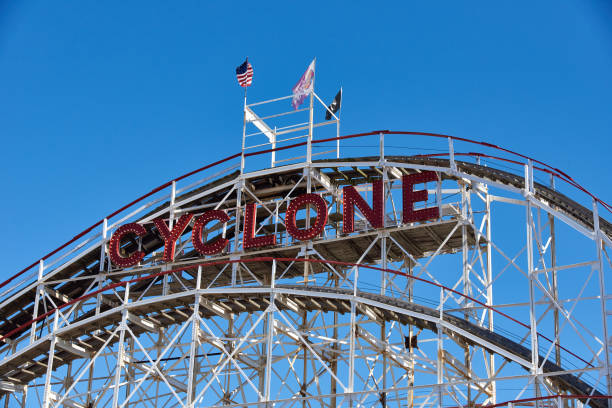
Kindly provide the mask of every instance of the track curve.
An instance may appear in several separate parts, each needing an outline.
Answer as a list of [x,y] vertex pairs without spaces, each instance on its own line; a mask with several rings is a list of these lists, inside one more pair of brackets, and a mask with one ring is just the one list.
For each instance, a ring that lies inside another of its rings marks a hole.
[[[206,299],[221,305],[233,314],[260,312],[265,310],[269,304],[267,300],[273,292],[295,302],[306,305],[308,311],[337,311],[341,314],[350,312],[350,299],[361,305],[366,305],[374,309],[379,316],[386,321],[413,325],[436,333],[439,326],[453,338],[458,338],[468,343],[482,347],[520,364],[528,370],[532,355],[529,349],[499,334],[476,325],[460,317],[449,314],[440,315],[439,311],[423,305],[394,298],[360,291],[355,297],[348,289],[292,285],[280,285],[276,288],[260,287],[249,289],[243,288],[238,292],[225,289],[224,293],[205,291],[191,291],[173,295],[170,299],[161,297],[153,301],[135,302],[127,307],[129,312],[143,319],[151,319],[164,326],[183,322],[192,311],[194,297],[198,293]],[[100,327],[108,334],[114,329],[108,325],[119,322],[123,307],[107,309],[98,316],[83,316],[66,329],[58,331],[56,335],[62,338],[81,338],[76,344],[93,353],[102,346]],[[0,379],[7,381],[11,379],[26,384],[46,373],[46,362],[45,357],[50,339],[42,339],[31,347],[2,362]],[[604,395],[572,374],[558,374],[549,377],[559,388],[577,395],[591,395],[598,398],[589,401],[591,406],[601,408],[607,406],[607,402],[599,398]],[[539,356],[544,374],[564,371],[561,367]],[[54,370],[78,357],[68,352],[60,352]],[[144,333],[142,325],[130,323],[130,329],[135,333]],[[27,353],[27,360],[38,360],[33,364],[23,367],[23,353]],[[275,304],[279,310],[291,310],[282,300]],[[201,314],[203,318],[218,316],[211,311],[203,310]],[[108,344],[112,344],[119,340],[116,335]],[[325,298],[326,302],[318,302],[313,300]],[[358,313],[364,315],[364,310],[358,307]],[[170,303],[175,310],[167,310]],[[150,312],[164,309],[163,313]]]
[[[202,272],[214,285],[210,291],[176,291],[169,297],[165,295],[162,279],[134,284],[135,293],[146,288],[155,298],[118,307],[108,299],[98,312],[89,311],[55,333],[64,341],[71,342],[92,354],[104,344],[96,333],[102,332],[112,337],[108,345],[120,340],[112,335],[126,307],[132,315],[142,319],[152,319],[162,325],[177,324],[193,312],[193,300],[196,293],[223,305],[232,313],[249,313],[264,310],[272,292],[308,305],[310,311],[337,311],[342,314],[350,310],[346,302],[351,299],[359,304],[373,308],[383,320],[413,325],[436,333],[439,326],[450,337],[472,345],[477,345],[529,369],[532,356],[530,349],[503,336],[458,316],[446,313],[441,317],[439,311],[425,306],[391,297],[359,291],[355,294],[340,288],[280,285],[273,289],[263,284],[234,291],[226,288],[231,277],[220,267],[209,265]],[[455,169],[449,159],[423,156],[385,156],[384,165],[408,174],[425,169],[438,172],[443,180],[459,180],[466,178],[477,183],[484,183],[522,194],[526,183],[524,177],[502,170],[462,161],[454,161]],[[127,243],[124,250],[130,252],[138,248],[148,255],[155,254],[165,244],[154,228],[149,227],[154,217],[168,217],[172,211],[186,211],[191,208],[206,208],[231,196],[239,172],[233,172],[175,197],[180,206],[173,208],[168,200],[139,217],[139,221],[148,226],[143,241]],[[466,245],[473,249],[487,244],[476,234],[463,243],[455,231],[461,223],[460,214],[450,212],[444,221],[401,228],[386,228],[380,229],[393,239],[410,246],[412,255],[417,259],[426,256],[440,246],[442,253],[454,253]],[[83,282],[93,282],[106,265],[100,262],[100,252],[105,244],[101,242],[42,277],[48,296],[57,300],[79,300],[90,289]],[[36,311],[33,302],[39,283],[35,281],[18,291],[12,292],[0,300],[0,336],[7,343],[21,338],[32,323],[40,321],[45,310]],[[594,221],[593,212],[570,198],[546,186],[535,183],[532,196],[525,197],[578,226],[586,234],[595,234],[596,221],[605,237],[612,238],[612,224],[601,217]],[[34,342],[0,361],[0,380],[24,385],[45,374],[48,366],[45,356],[49,349],[52,336],[43,336]],[[380,158],[372,156],[314,161],[312,165],[338,189],[346,185],[367,184],[382,177],[375,167],[381,163]],[[242,175],[260,202],[281,198],[288,192],[299,194],[307,191],[307,186],[302,180],[303,168],[295,166]],[[370,265],[378,262],[376,257],[365,254],[374,232],[366,231],[358,236],[341,236],[333,240],[314,239],[311,246],[328,260],[340,259],[348,264],[361,261]],[[575,375],[567,373],[557,364],[538,356],[543,371],[558,389],[574,394],[597,396],[588,403],[597,408],[604,408],[603,394]],[[122,277],[136,273],[140,276],[165,270],[157,261],[135,272],[116,270],[112,278],[120,288]],[[296,258],[300,252],[298,247],[284,246],[264,249],[270,258]],[[178,269],[192,267],[199,257],[192,251],[180,255],[171,266]],[[246,284],[262,283],[270,265],[253,263],[252,272],[253,279],[247,278]],[[58,350],[52,367],[65,366],[78,357],[67,351]],[[261,250],[240,254],[245,261],[261,255]],[[129,325],[134,334],[146,331],[141,323]],[[226,236],[231,239],[238,226],[229,222]],[[390,250],[390,260],[400,259],[401,253]],[[447,236],[451,237],[441,245],[434,237]],[[225,254],[210,260],[226,261],[231,257]],[[332,214],[330,220],[338,226],[338,214]],[[346,166],[354,165],[353,169],[338,169],[339,162]],[[219,208],[231,210],[232,204],[224,204]],[[313,273],[321,273],[323,269],[314,266]],[[312,299],[327,299],[318,304]],[[279,302],[279,309],[288,308]]]
[[[535,198],[544,204],[562,213],[586,228],[593,230],[593,212],[564,195],[536,182],[535,187]],[[11,316],[20,309],[26,309],[22,316],[14,316],[9,323],[6,319],[0,326],[0,333],[7,334],[31,319],[31,311],[27,305],[32,301],[34,288],[33,283],[28,290],[16,296],[0,300],[0,313]],[[458,169],[468,175],[476,176],[491,183],[495,183],[520,190],[526,184],[523,177],[498,169],[465,162],[457,162]],[[279,170],[279,174],[251,180],[257,191],[275,190],[263,195],[259,198],[264,199],[275,197],[293,187],[292,181],[298,180],[301,170],[285,171]],[[96,246],[79,260],[53,276],[54,279],[64,279],[72,276],[93,275],[99,269],[98,256],[99,246]],[[218,200],[228,193],[232,186],[231,181],[238,176],[236,172],[177,198],[177,201],[186,199],[201,192],[225,185],[226,187],[207,197],[206,201],[199,201],[203,204]],[[448,169],[450,163],[447,159],[416,157],[388,156],[387,160],[391,163],[426,166],[433,168]],[[164,241],[156,234],[150,231],[143,239],[143,249],[145,253],[150,253],[162,247]],[[332,169],[326,173],[341,186],[345,177],[353,181],[364,177],[358,172],[344,172],[342,176]],[[72,299],[85,293],[80,284],[66,285],[61,292]],[[612,240],[612,225],[601,216],[599,220],[601,230]],[[342,159],[347,162],[371,163],[374,165],[378,163],[377,157],[358,157],[360,158]],[[148,213],[160,213],[163,217],[168,215],[169,202]],[[361,171],[371,177],[376,177],[377,173],[371,169]],[[281,188],[274,190],[276,178],[282,181]],[[296,188],[296,192],[305,191],[305,186]],[[228,228],[228,237],[232,237],[232,228]],[[452,178],[457,176],[445,174],[445,178]],[[323,166],[327,161],[319,161],[318,164]],[[126,250],[134,250],[133,246],[128,246]],[[265,180],[272,177],[273,181]],[[146,215],[140,219],[147,219]]]

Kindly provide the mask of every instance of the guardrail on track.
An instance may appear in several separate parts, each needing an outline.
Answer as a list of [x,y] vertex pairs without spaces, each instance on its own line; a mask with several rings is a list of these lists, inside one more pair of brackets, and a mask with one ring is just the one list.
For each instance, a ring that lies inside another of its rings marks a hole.
[[[151,203],[125,215],[125,212],[146,199],[151,198],[166,189],[175,187],[177,182],[182,181],[223,164],[227,164],[237,159],[259,156],[270,153],[307,146],[308,142],[301,142],[288,145],[246,153],[239,152],[175,178],[146,193],[103,218],[73,237],[68,241],[31,264],[4,281],[0,283],[1,289],[12,283],[12,285],[1,292],[0,297],[4,297],[37,275],[42,277],[46,269],[69,256],[76,251],[102,238],[108,228],[108,221],[120,219],[111,225],[117,225],[154,204],[169,198],[170,194],[158,197]],[[384,135],[396,135],[415,136],[448,140],[448,152],[422,155],[416,155],[423,157],[448,157],[453,169],[456,157],[464,157],[485,158],[503,163],[509,163],[522,166],[532,165],[534,170],[544,173],[567,184],[591,198],[593,203],[600,204],[608,213],[612,214],[612,206],[597,197],[582,186],[564,172],[543,162],[533,158],[493,144],[450,135],[424,132],[379,130],[370,132],[353,134],[310,141],[312,145],[336,141],[365,138],[374,136],[378,137],[383,152],[385,143]],[[455,152],[456,142],[460,142],[492,149],[509,155],[509,157],[503,157],[480,152]],[[84,237],[72,250],[59,254]],[[42,263],[57,255],[52,264],[46,265]],[[181,189],[182,192],[200,182],[196,182]],[[93,233],[95,229],[102,227],[102,232]],[[230,169],[237,169],[237,162]],[[35,270],[35,266],[39,266],[39,271]]]

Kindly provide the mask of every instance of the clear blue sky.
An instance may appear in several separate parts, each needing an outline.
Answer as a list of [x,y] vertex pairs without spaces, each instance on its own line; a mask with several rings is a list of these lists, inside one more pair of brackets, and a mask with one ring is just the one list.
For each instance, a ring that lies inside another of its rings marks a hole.
[[607,201],[612,201],[608,171],[612,142],[612,6],[607,1],[441,1],[363,2],[271,2],[139,1],[125,2],[0,0],[0,113],[2,198],[0,202],[0,277],[8,277],[118,207],[167,180],[239,150],[242,124],[242,89],[237,85],[233,69],[248,55],[256,73],[248,97],[252,101],[286,95],[315,55],[317,59],[317,94],[330,100],[341,84],[344,88],[343,133],[388,129],[442,132],[498,144],[533,156],[562,169]]

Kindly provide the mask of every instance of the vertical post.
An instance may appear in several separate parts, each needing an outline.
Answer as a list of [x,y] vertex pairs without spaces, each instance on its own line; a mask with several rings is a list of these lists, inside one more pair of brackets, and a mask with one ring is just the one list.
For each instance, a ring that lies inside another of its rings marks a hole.
[[[236,188],[235,226],[234,237],[234,246],[232,251],[235,256],[230,256],[230,259],[234,260],[237,259],[237,255],[239,251],[239,240],[242,206],[241,208],[242,200],[242,190],[244,186],[244,181],[241,175],[241,177]],[[237,272],[239,264],[233,261],[232,266],[231,286],[235,287],[236,285]]]
[[[307,193],[311,194],[312,190],[312,169],[309,164],[305,169],[304,167],[303,173],[307,183]],[[303,281],[304,285],[309,285],[309,279],[310,263],[307,261],[303,263],[303,272],[304,276]],[[303,250],[304,258],[309,260],[312,247],[310,244],[304,242],[301,246],[300,254]],[[310,205],[306,206],[305,224],[306,228],[310,228],[310,216],[311,212]]]
[[277,135],[276,134],[277,130],[277,126],[274,126],[273,137],[272,143],[271,162],[271,167],[275,167],[276,157],[276,139]]
[[198,341],[199,333],[199,308],[201,295],[199,291],[201,287],[202,266],[198,266],[196,280],[196,294],[194,300],[194,304],[192,318],[192,334],[189,357],[187,393],[187,407],[191,407],[194,402],[193,399],[195,395],[194,387],[195,371],[195,363],[196,345],[200,342]]
[[270,288],[271,286],[270,301],[267,324],[266,343],[266,357],[265,380],[265,387],[264,400],[266,404],[270,401],[270,397],[272,374],[272,354],[273,342],[274,320],[274,314],[276,309],[275,302],[275,286],[276,264],[276,260],[273,258],[272,265],[272,270]]
[[74,379],[72,375],[72,361],[71,361],[67,364],[65,377],[63,381],[63,388],[64,390],[68,390],[73,383]]
[[[387,389],[387,351],[385,348],[382,353],[382,388],[385,390]],[[381,339],[382,345],[386,348],[387,343],[386,332],[386,322],[383,320],[381,323]],[[387,404],[387,394],[384,390],[379,396],[382,408],[386,408]]]
[[[332,396],[330,400],[330,407],[336,407],[337,403],[337,399],[335,395],[337,392],[337,384],[336,380],[334,376],[338,376],[338,364],[339,348],[338,343],[339,339],[338,326],[338,314],[337,310],[333,310],[333,339],[334,343],[332,347],[333,358],[331,364],[331,368],[334,375],[330,377],[331,384],[330,387],[330,392]],[[337,290],[339,282],[337,274],[332,274],[333,283]]]
[[176,189],[176,181],[173,180],[171,186],[170,206],[169,211],[169,219],[168,226],[170,230],[173,228],[173,224],[175,216],[175,211]]
[[[132,383],[135,378],[135,367],[131,364],[126,367],[125,397],[126,400],[131,393],[132,387]],[[134,339],[130,336],[127,341],[126,359],[129,361],[133,361],[135,345]],[[126,401],[123,407],[128,408],[136,404],[130,403],[130,401]]]
[[451,137],[448,137],[449,150],[449,154],[450,166],[452,172],[455,172],[457,169],[456,162],[455,164],[454,152],[453,141]]
[[56,334],[58,324],[59,312],[57,309],[54,314],[54,320],[52,326],[52,331],[49,354],[47,362],[44,391],[43,400],[43,408],[50,408],[51,400],[55,398],[51,389],[51,378],[53,369],[55,349],[56,341],[57,341]]
[[[472,295],[471,281],[469,267],[468,250],[469,252],[467,232],[467,225],[469,216],[468,207],[468,202],[469,202],[467,189],[465,182],[461,186],[461,211],[462,223],[461,227],[462,247],[462,265],[463,287],[463,292],[468,296]],[[464,314],[466,321],[469,317],[469,309],[470,303],[467,298],[464,298]]]
[[436,202],[438,209],[439,217],[441,218],[443,217],[442,206],[442,177],[440,172],[436,172],[437,177],[438,179],[436,183]]
[[[230,317],[228,320],[228,329],[226,337],[228,339],[225,343],[225,347],[229,355],[233,354],[235,347],[234,337],[234,324],[233,315],[230,315]],[[225,376],[225,391],[223,401],[226,404],[231,401],[230,396],[230,390],[231,372],[232,370],[229,364],[225,368],[226,373]]]
[[128,282],[125,287],[124,299],[124,303],[122,306],[122,318],[120,324],[120,335],[118,344],[116,369],[115,370],[114,382],[113,397],[112,408],[117,408],[119,400],[119,391],[121,375],[122,370],[125,363],[124,350],[125,331],[127,324],[127,320],[128,312],[127,305],[129,301],[129,291],[130,285]]
[[359,267],[355,267],[354,273],[353,292],[353,298],[351,299],[349,345],[349,367],[348,390],[350,394],[349,397],[349,406],[352,407],[353,403],[354,380],[355,364],[355,352],[356,330],[356,302],[355,298],[357,295]]
[[439,324],[437,327],[437,362],[436,366],[437,382],[438,408],[441,408],[443,403],[443,391],[442,387],[443,381],[443,374],[444,354],[443,343],[442,328]]
[[89,404],[92,402],[92,396],[93,378],[94,370],[95,360],[93,360],[90,365],[88,372],[87,394],[86,403]]
[[384,134],[385,133],[381,132],[379,134],[379,162],[382,164],[385,160],[384,143]]
[[[491,207],[491,197],[487,188],[486,195],[486,209],[487,223],[486,228],[487,250],[487,258],[486,260],[487,264],[486,279],[487,291],[486,289],[487,297],[487,306],[493,306],[493,289],[492,285],[493,281],[492,262],[492,241],[491,224],[492,220]],[[489,353],[489,378],[493,378],[495,371],[495,357],[494,353]],[[494,380],[490,383],[491,399],[491,403],[496,404],[496,381]],[[494,331],[494,315],[492,309],[488,309],[488,324],[489,330]]]
[[539,353],[537,329],[537,318],[535,306],[535,287],[534,280],[537,278],[534,272],[533,257],[533,226],[532,213],[531,196],[533,192],[533,182],[532,184],[533,170],[532,161],[529,160],[525,167],[526,223],[527,269],[528,269],[529,297],[530,331],[531,342],[532,362],[531,373],[534,377],[534,385],[536,397],[540,397],[539,384]]
[[387,283],[387,271],[386,273],[387,265],[387,258],[386,260],[387,252],[387,234],[384,232],[379,233],[379,237],[381,245],[380,255],[381,257],[381,266],[383,270],[381,273],[381,283],[380,294],[385,295]]
[[[308,382],[307,378],[308,374],[308,351],[305,344],[302,347],[302,392],[303,390],[302,396],[306,397],[306,390]],[[307,167],[304,169],[306,178],[306,192],[310,194],[312,191],[312,168],[310,167],[311,161],[309,157]],[[310,262],[304,262],[304,285],[308,285],[310,272]],[[308,320],[307,318],[308,312],[304,310],[302,321],[302,330],[306,332]],[[310,206],[306,206],[306,228],[310,228]],[[310,97],[310,122],[311,136],[312,134],[312,101],[313,95],[311,92]],[[309,259],[311,255],[309,255],[311,247],[307,245],[303,247],[305,253],[304,258]],[[306,401],[305,398],[302,402],[302,408],[306,408]],[[304,336],[304,341],[309,338],[305,335]],[[308,149],[309,155],[311,150],[309,145]]]
[[[382,174],[383,188],[383,223],[382,221],[383,228],[386,227],[386,212],[384,209],[386,206],[387,198],[387,194],[391,195],[391,189],[389,181],[387,168],[384,164],[384,134],[380,132],[381,152],[380,162],[383,170]],[[387,267],[387,242],[388,232],[379,232],[378,237],[381,243],[380,255],[382,271],[381,274],[381,295],[385,294],[386,290],[388,275],[386,271]]]
[[[171,186],[171,193],[170,197],[169,214],[168,227],[171,231],[174,223],[175,213],[176,189],[176,181],[173,180]],[[169,291],[169,284],[170,274],[164,274],[162,280],[162,295],[164,296],[168,295]],[[162,271],[166,270],[166,266],[162,267]]]
[[353,403],[354,380],[355,362],[355,349],[356,311],[356,307],[355,300],[351,298],[350,323],[349,348],[349,353],[348,392],[350,393],[349,398],[349,406],[352,407]]
[[[408,377],[408,387],[409,385],[407,396],[408,396],[407,407],[412,408],[414,407],[414,373],[415,361],[413,343],[414,330],[413,325],[410,324],[408,325],[409,341],[410,369]],[[408,299],[411,304],[413,300],[413,290],[414,280],[411,278],[409,278],[408,287]],[[411,260],[407,258],[408,266],[408,274],[412,277],[412,267]]]
[[[605,287],[605,276],[603,266],[602,246],[603,244],[601,237],[600,225],[598,211],[598,202],[594,197],[593,202],[593,220],[595,240],[597,248],[597,255],[598,259],[597,263],[599,282],[602,320],[602,335],[604,354],[605,354],[604,361],[605,366],[604,366],[607,390],[609,396],[612,392],[612,387],[610,373],[609,342],[607,318],[607,295]],[[608,400],[608,406],[612,407],[612,400]]]
[[[262,338],[266,340],[261,342],[261,347],[256,350],[259,352],[258,359],[258,366],[257,370],[258,384],[258,390],[260,394],[258,401],[261,402],[265,400],[266,390],[266,372],[267,362],[266,358],[267,352],[267,348],[268,328],[269,314],[267,314],[264,320],[262,335]],[[269,312],[269,308],[266,308],[263,313],[267,313]],[[268,406],[265,403],[264,406]]]
[[[552,275],[552,291],[553,299],[556,304],[559,304],[558,300],[558,283],[556,265],[556,244],[555,221],[555,217],[550,213],[548,213],[550,235],[551,239],[550,248],[550,252]],[[559,323],[559,310],[555,305],[553,310],[554,324],[554,335],[556,339],[555,350],[555,361],[558,366],[561,366],[560,332]],[[555,191],[555,184],[554,175],[550,174],[550,188]]]
[[[471,203],[466,182],[463,182],[461,188],[461,207],[462,223],[461,227],[462,247],[462,264],[463,286],[463,291],[467,296],[472,297],[472,292],[469,259],[468,232],[467,228],[468,220],[471,220],[471,215],[468,207]],[[471,406],[471,386],[470,382],[472,377],[471,372],[471,364],[470,347],[467,341],[464,345],[464,362],[466,369],[465,375],[468,382],[466,389],[466,397],[468,406]],[[463,302],[465,320],[469,320],[472,303],[466,296]]]
[[43,287],[41,283],[44,272],[44,261],[42,258],[39,262],[38,279],[39,284],[37,285],[35,298],[33,312],[32,316],[33,322],[31,327],[30,338],[30,345],[36,340],[37,321],[34,320],[38,317],[39,303],[41,299]]
[[22,395],[21,404],[21,408],[27,408],[26,405],[28,393],[28,385],[24,385],[24,389]]
[[[96,279],[98,283],[98,290],[102,290],[103,284],[102,274],[105,270],[105,266],[107,265],[106,246],[107,237],[108,231],[108,221],[106,217],[103,221],[102,228],[101,251],[100,257],[99,268],[99,273]],[[96,295],[96,305],[95,314],[98,315],[100,314],[102,298],[102,294],[101,291]],[[108,262],[108,268],[110,268],[110,262]]]
[[[313,172],[309,162],[308,166],[305,170],[305,174],[307,185],[307,192],[308,194],[312,193],[312,182],[313,178],[312,174]],[[309,204],[306,208],[306,218],[305,220],[306,228],[310,228],[310,207]]]
[[[307,378],[308,372],[307,355],[308,351],[305,343],[302,346],[303,361],[302,384],[302,391],[301,396],[306,398],[308,385],[309,383]],[[307,330],[307,322],[308,324],[307,315],[307,310],[304,310],[303,313],[301,329],[304,337],[304,342],[308,341],[308,336],[305,334]],[[306,399],[302,400],[302,408],[306,408],[308,407]],[[312,374],[316,375],[316,372]]]
[[[437,362],[436,366],[437,382],[438,408],[442,408],[443,398],[443,391],[442,389],[443,379],[444,349],[443,344],[443,330],[441,324],[437,324]],[[440,321],[444,320],[443,319],[444,307],[444,289],[440,287]]]
[[108,222],[107,218],[104,218],[102,225],[101,240],[101,249],[99,265],[99,271],[101,272],[105,271],[104,270],[106,255],[106,244],[108,229]]
[[[386,290],[387,272],[386,273],[387,265],[387,233],[383,232],[381,238],[381,266],[383,270],[382,274],[381,295],[385,295]],[[386,348],[383,352],[382,361],[382,388],[386,390],[387,388],[387,351]],[[386,327],[386,323],[383,318],[381,325],[380,339],[385,349],[387,344]],[[386,408],[387,404],[387,396],[386,391],[380,394],[381,407]],[[384,169],[383,178],[386,179],[386,171]],[[384,180],[383,185],[386,185],[386,180]],[[384,225],[384,217],[383,219],[383,227]]]

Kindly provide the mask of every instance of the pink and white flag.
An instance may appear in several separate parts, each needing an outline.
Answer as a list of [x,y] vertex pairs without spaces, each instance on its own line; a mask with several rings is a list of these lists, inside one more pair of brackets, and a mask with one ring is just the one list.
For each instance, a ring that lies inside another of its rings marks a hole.
[[315,70],[315,60],[313,60],[306,71],[302,76],[296,85],[292,88],[293,95],[292,102],[292,106],[297,110],[304,100],[313,90]]

